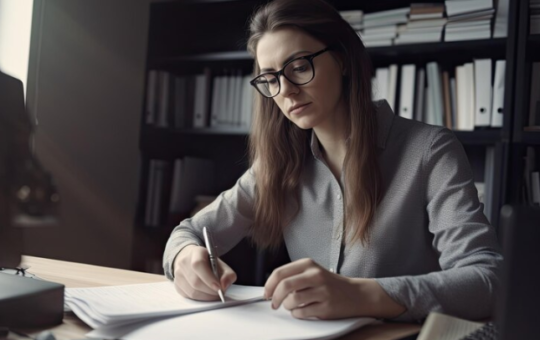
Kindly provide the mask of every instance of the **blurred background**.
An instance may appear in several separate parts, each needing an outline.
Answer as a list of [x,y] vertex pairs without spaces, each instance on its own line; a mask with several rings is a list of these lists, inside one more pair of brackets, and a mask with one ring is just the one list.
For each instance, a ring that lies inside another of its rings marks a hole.
[[[248,165],[246,148],[251,120],[253,91],[248,84],[254,61],[245,50],[246,30],[249,16],[264,0],[189,0],[171,1],[123,0],[0,0],[0,71],[23,82],[27,119],[33,129],[28,138],[29,151],[37,161],[23,168],[47,199],[39,201],[24,184],[14,189],[21,215],[13,214],[24,236],[23,254],[86,263],[160,273],[163,247],[173,227],[209,202],[222,191],[232,186]],[[498,229],[500,208],[509,202],[540,206],[539,162],[540,134],[540,1],[504,1],[382,0],[378,1],[332,0],[333,4],[361,37],[373,62],[374,99],[386,99],[397,115],[451,128],[462,143],[469,158],[486,217]],[[259,283],[271,261],[287,261],[286,257],[258,252],[245,240],[224,259],[238,269],[240,283]]]

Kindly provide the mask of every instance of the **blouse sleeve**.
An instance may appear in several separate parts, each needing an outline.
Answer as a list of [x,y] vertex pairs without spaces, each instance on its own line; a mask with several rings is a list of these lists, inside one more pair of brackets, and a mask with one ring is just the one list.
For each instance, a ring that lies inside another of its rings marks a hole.
[[226,253],[242,240],[247,235],[254,218],[253,208],[255,181],[253,170],[249,169],[237,182],[232,188],[220,194],[214,201],[191,218],[183,220],[172,232],[165,249],[163,257],[163,266],[166,277],[170,280],[174,280],[174,261],[179,252],[185,247],[192,244],[203,246],[202,228],[205,226],[210,229],[219,255]]
[[470,167],[462,146],[452,132],[447,129],[441,129],[435,134],[424,155],[425,191],[427,213],[429,220],[429,230],[433,235],[433,247],[439,255],[440,271],[422,275],[381,278],[375,279],[392,298],[406,307],[407,311],[395,319],[399,321],[418,321],[425,318],[432,310],[468,319],[479,319],[489,317],[493,308],[494,300],[499,283],[498,273],[502,260],[499,244],[494,228],[490,225],[483,212],[483,205],[479,202]]

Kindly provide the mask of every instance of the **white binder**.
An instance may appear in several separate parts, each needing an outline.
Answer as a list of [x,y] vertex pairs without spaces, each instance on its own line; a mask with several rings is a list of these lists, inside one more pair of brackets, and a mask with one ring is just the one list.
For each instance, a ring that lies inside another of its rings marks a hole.
[[170,83],[171,75],[166,72],[158,72],[159,86],[159,93],[158,108],[156,126],[159,127],[168,127],[169,97]]
[[206,125],[207,104],[205,96],[207,83],[205,75],[201,74],[196,76],[195,81],[195,97],[193,123],[193,127],[200,128],[205,127]]
[[405,118],[413,119],[414,106],[414,96],[416,68],[414,64],[408,65],[403,65],[401,71],[400,101],[399,115]]
[[504,96],[505,82],[505,68],[506,60],[497,60],[495,68],[495,77],[493,87],[493,98],[492,105],[491,126],[493,127],[503,127]]
[[374,100],[385,99],[387,99],[388,93],[388,89],[389,69],[387,68],[377,68],[376,71],[376,79],[374,95]]
[[[470,102],[471,103],[473,96],[470,90],[469,82],[472,83],[474,78],[471,73],[469,74],[467,65],[465,65],[456,67],[457,98],[457,130],[462,131],[470,131],[474,130],[474,104],[471,108]],[[472,70],[469,66],[471,72]]]
[[492,66],[491,59],[478,59],[474,61],[474,70],[475,92],[475,126],[489,126],[491,121],[491,98],[492,94],[491,83],[492,78],[491,73]]
[[223,91],[223,86],[222,84],[224,77],[220,76],[216,76],[213,81],[213,86],[211,104],[211,116],[210,123],[211,127],[217,127],[220,123],[220,114],[223,113],[223,107],[220,102],[221,96],[221,91]]
[[414,115],[414,119],[422,122],[424,121],[425,93],[425,71],[423,68],[419,68],[417,71],[415,82],[416,83],[415,88],[415,94]]
[[398,67],[395,63],[389,66],[388,91],[387,96],[387,100],[389,104],[389,105],[394,113],[396,110],[396,95],[397,81]]
[[428,86],[429,90],[428,92],[431,102],[430,106],[428,106],[429,112],[425,115],[432,118],[427,121],[429,125],[430,124],[440,126],[444,126],[443,121],[443,107],[442,84],[440,70],[439,66],[437,62],[431,62],[426,65],[428,81]]

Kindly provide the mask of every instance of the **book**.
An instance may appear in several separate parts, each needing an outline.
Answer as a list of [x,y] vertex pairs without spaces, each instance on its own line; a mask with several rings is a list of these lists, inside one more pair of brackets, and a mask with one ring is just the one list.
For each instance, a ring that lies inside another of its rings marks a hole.
[[445,5],[438,3],[412,3],[410,9],[409,17],[411,20],[424,19],[439,18],[443,18],[445,10]]
[[347,21],[349,24],[354,25],[361,24],[363,20],[363,11],[361,10],[344,10],[339,12],[343,19]]
[[449,17],[467,13],[476,12],[480,11],[493,9],[493,0],[451,0],[453,1],[446,0],[445,2],[446,8],[446,12]]

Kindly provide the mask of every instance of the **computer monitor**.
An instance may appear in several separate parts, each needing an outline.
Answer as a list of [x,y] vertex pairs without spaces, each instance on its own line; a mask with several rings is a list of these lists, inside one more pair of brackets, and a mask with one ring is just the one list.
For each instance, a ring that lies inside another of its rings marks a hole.
[[22,232],[12,224],[13,193],[12,186],[15,169],[14,165],[20,159],[29,153],[29,147],[24,145],[22,140],[28,137],[30,130],[30,123],[26,114],[24,101],[23,86],[22,82],[0,71],[0,267],[9,268],[19,266],[23,244],[22,239]]
[[501,210],[501,226],[504,260],[501,281],[501,289],[496,307],[495,323],[499,330],[500,340],[529,339],[536,339],[540,338],[540,216],[540,208],[529,206],[516,206],[506,205]]

